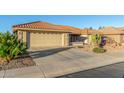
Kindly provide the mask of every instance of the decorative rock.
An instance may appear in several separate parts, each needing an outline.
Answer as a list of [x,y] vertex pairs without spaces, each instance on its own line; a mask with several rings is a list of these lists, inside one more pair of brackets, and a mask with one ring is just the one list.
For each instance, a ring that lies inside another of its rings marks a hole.
[[31,66],[35,64],[31,61],[34,61],[30,58],[25,58],[23,62],[24,65]]

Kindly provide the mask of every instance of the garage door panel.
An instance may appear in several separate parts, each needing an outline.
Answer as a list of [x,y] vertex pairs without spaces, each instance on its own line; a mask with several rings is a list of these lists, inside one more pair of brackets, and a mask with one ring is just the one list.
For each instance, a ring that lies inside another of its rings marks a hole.
[[30,40],[30,47],[44,47],[57,46],[62,46],[62,34],[60,33],[31,33]]

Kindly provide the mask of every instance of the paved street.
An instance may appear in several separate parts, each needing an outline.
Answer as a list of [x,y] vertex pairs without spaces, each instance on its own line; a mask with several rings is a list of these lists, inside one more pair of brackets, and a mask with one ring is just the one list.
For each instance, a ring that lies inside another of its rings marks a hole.
[[62,76],[58,77],[61,78],[123,78],[124,76],[124,62],[120,62],[122,63],[119,63],[111,65],[98,68],[85,71],[82,71],[75,73]]

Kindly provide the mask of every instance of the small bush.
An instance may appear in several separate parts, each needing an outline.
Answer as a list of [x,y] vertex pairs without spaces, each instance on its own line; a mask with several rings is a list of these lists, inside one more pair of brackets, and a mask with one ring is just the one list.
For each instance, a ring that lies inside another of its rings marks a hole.
[[75,46],[75,48],[85,48],[82,46]]
[[102,53],[106,52],[106,49],[101,48],[97,47],[95,48],[93,48],[93,52],[98,53]]

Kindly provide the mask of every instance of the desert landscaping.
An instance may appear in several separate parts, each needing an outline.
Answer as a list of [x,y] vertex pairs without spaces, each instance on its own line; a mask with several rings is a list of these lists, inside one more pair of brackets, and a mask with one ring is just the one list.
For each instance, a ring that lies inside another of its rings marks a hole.
[[[59,25],[53,24],[47,22],[35,21],[37,22],[33,22],[15,25],[13,27],[13,33],[7,32],[1,32],[0,35],[0,73],[2,73],[2,77],[28,77],[33,74],[34,76],[32,77],[55,77],[75,72],[94,68],[124,61],[122,56],[124,49],[124,39],[123,41],[124,33],[123,28],[108,27],[104,27],[96,30],[97,29],[81,29],[70,26]],[[101,60],[100,62],[98,61]]]

